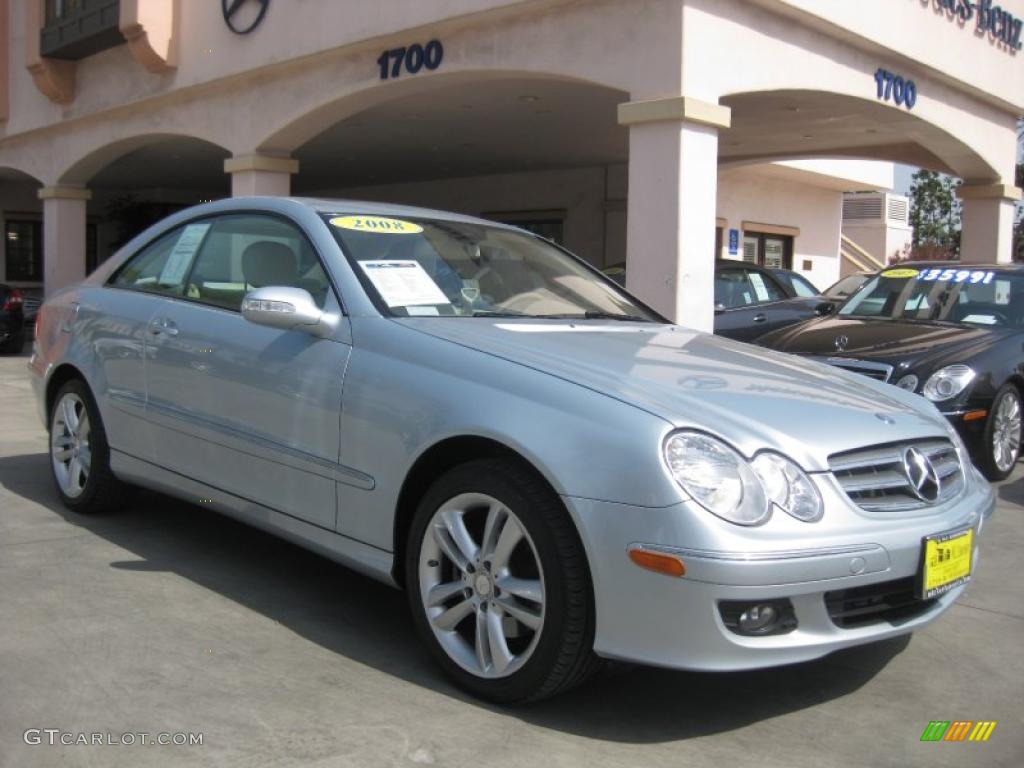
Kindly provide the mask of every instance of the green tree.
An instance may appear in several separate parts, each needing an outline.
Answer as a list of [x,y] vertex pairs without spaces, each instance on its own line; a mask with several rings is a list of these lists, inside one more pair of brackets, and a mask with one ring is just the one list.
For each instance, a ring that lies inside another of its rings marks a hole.
[[961,206],[954,192],[960,182],[947,175],[927,170],[920,170],[912,176],[910,192],[910,222],[914,229],[911,254],[913,258],[955,258],[959,253],[961,230]]

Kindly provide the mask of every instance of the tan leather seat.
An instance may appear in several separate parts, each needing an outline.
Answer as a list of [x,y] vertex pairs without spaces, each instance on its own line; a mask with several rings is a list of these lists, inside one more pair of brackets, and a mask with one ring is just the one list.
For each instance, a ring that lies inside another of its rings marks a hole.
[[267,286],[295,286],[298,279],[298,268],[297,257],[290,247],[282,243],[274,241],[258,241],[247,246],[242,255],[242,268],[243,276],[247,284],[255,288]]

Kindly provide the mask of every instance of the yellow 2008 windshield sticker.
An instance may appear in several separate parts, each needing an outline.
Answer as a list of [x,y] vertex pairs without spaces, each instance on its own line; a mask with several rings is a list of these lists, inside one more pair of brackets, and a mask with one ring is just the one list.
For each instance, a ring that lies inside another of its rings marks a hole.
[[910,278],[915,277],[919,274],[919,270],[910,268],[898,268],[894,269],[889,269],[881,273],[881,277],[896,278]]
[[330,223],[334,226],[344,229],[385,234],[414,234],[423,232],[423,227],[415,223],[387,217],[356,215],[331,218]]

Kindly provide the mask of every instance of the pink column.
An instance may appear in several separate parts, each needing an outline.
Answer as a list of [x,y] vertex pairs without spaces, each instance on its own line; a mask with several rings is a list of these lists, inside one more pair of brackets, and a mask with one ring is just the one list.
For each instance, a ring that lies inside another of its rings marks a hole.
[[721,106],[683,97],[620,104],[619,123],[630,126],[630,149],[628,179],[627,260],[627,288],[674,322],[702,331],[712,331],[714,318],[714,277],[718,139],[718,128],[729,126],[729,110]]
[[49,186],[39,190],[38,195],[43,203],[43,235],[44,289],[47,296],[64,287],[80,281],[85,278],[86,258],[86,225],[87,203],[92,194],[86,189],[79,187]]
[[290,196],[290,183],[291,175],[298,172],[299,165],[297,160],[281,157],[252,154],[232,157],[224,161],[224,171],[232,175],[232,196]]
[[1008,263],[1012,261],[1013,228],[1016,202],[1021,199],[1021,189],[1009,185],[996,184],[977,186],[960,186],[957,192],[963,203],[961,245],[961,261],[968,263]]

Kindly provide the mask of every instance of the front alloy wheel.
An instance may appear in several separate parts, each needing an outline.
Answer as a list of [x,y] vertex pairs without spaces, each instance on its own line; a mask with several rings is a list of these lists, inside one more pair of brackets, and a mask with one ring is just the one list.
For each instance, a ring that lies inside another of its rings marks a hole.
[[559,497],[532,468],[517,460],[492,458],[472,461],[449,470],[430,487],[418,504],[407,538],[404,566],[408,599],[417,631],[444,670],[461,686],[478,696],[501,704],[543,699],[581,683],[599,666],[593,651],[594,623],[593,597],[588,567],[578,533]]
[[448,500],[434,513],[422,542],[419,559],[419,586],[424,608],[435,636],[450,658],[471,674],[485,678],[501,678],[512,674],[531,658],[544,623],[544,577],[536,548],[517,516],[497,499],[483,493],[464,493]]
[[987,453],[983,467],[987,479],[996,481],[1005,479],[1012,471],[1019,457],[1021,444],[1022,418],[1022,407],[1020,394],[1014,385],[1008,383],[999,390],[994,399],[985,432]]

